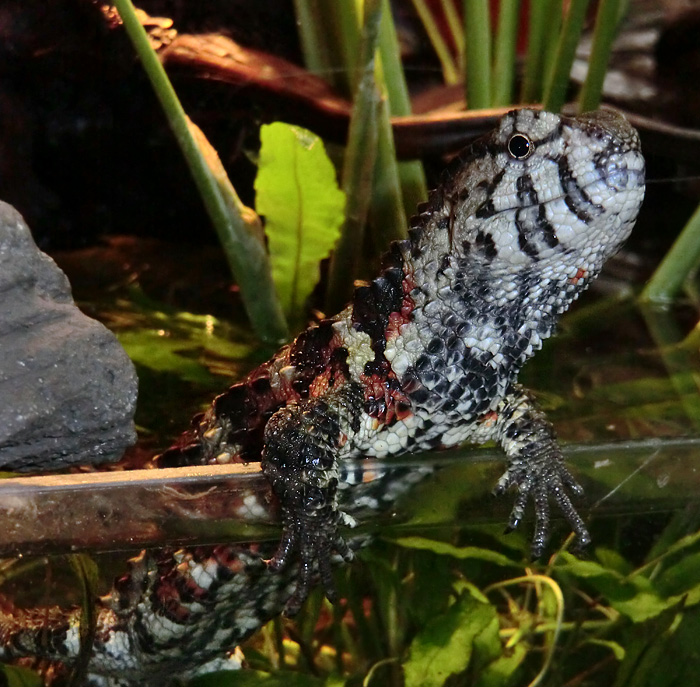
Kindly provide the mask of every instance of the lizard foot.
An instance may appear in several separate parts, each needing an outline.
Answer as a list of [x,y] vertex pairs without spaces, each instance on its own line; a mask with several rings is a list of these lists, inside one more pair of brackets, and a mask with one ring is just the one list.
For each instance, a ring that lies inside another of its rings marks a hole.
[[583,489],[574,478],[564,464],[558,448],[550,447],[535,458],[522,461],[514,461],[498,482],[493,493],[500,497],[509,487],[515,486],[518,492],[505,532],[513,531],[522,519],[529,499],[533,499],[535,511],[535,530],[531,547],[532,558],[537,559],[543,555],[550,531],[550,498],[556,503],[571,527],[576,536],[578,548],[583,548],[591,543],[591,538],[584,522],[571,501],[570,492],[578,496],[583,495]]
[[[337,511],[331,516],[318,501],[324,497],[319,490],[307,488],[306,504],[308,509],[301,512],[288,512],[285,522],[284,533],[276,552],[268,562],[268,566],[272,572],[282,571],[297,558],[299,562],[296,590],[286,603],[284,613],[289,617],[296,615],[319,577],[327,598],[334,604],[337,599],[337,592],[334,584],[332,559],[335,552],[346,562],[353,560],[354,554],[338,531],[339,524],[354,526],[353,519]],[[324,512],[324,517],[313,517],[313,514]]]

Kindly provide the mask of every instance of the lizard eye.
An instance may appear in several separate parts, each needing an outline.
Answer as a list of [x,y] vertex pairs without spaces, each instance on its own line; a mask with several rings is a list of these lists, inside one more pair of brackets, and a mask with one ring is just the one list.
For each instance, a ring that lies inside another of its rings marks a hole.
[[515,160],[525,160],[534,152],[534,145],[528,137],[518,132],[511,137],[507,145],[508,152]]

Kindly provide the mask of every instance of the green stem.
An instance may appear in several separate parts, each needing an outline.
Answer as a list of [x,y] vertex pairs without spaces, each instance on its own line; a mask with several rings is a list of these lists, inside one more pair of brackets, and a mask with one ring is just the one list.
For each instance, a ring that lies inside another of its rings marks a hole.
[[[371,211],[372,223],[376,230],[374,234],[375,243],[383,252],[390,241],[406,238],[407,226],[407,219],[404,207],[399,171],[399,167],[397,163],[388,100],[386,96],[381,95],[378,108],[378,145],[373,188],[373,199]],[[416,208],[413,204],[411,212]]]
[[348,97],[352,94],[355,86],[355,61],[359,28],[355,1],[351,0],[329,3],[325,0],[294,0],[295,10],[301,46],[307,69],[321,76],[341,93]]
[[547,12],[548,22],[548,29],[545,34],[542,52],[542,92],[543,96],[547,84],[549,83],[554,68],[557,52],[558,42],[562,32],[563,0],[543,0],[543,2],[548,2]]
[[439,60],[442,68],[444,81],[448,84],[455,84],[459,82],[459,71],[454,59],[447,44],[444,40],[439,27],[425,0],[412,0],[415,10],[418,15]]
[[508,2],[500,2],[498,24],[494,50],[493,94],[491,103],[493,107],[509,105],[514,101],[512,96],[515,63],[516,33],[518,25],[519,10],[520,4],[519,0],[512,0]]
[[466,67],[465,72],[467,109],[481,109],[490,107],[492,90],[491,75],[491,32],[488,0],[464,0],[464,15],[466,54]]
[[700,205],[667,253],[640,295],[640,301],[645,302],[669,303],[678,295],[687,277],[700,263]]
[[372,180],[377,155],[379,95],[377,91],[375,79],[375,56],[381,16],[381,0],[367,0],[360,48],[359,63],[363,69],[355,94],[342,173],[342,186],[346,196],[346,215],[341,234],[330,261],[326,306],[327,312],[335,312],[346,300],[350,292],[353,277],[357,274],[363,242],[364,229],[372,196]]
[[[375,229],[373,236],[376,245],[382,253],[390,241],[405,238],[407,222],[398,163],[397,162],[391,120],[392,108],[391,97],[398,98],[397,105],[410,113],[410,104],[406,93],[402,103],[399,95],[400,89],[395,87],[389,92],[381,53],[375,63],[375,81],[379,96],[377,115],[377,156],[375,165],[370,212],[370,220]],[[380,27],[380,43],[382,26],[387,21],[391,21],[389,0],[380,0],[379,4],[382,16]],[[365,13],[371,12],[375,5],[375,0],[365,0]],[[385,49],[391,52],[391,36],[385,29]],[[421,192],[414,187],[408,196],[410,202],[415,203],[415,195]],[[396,64],[393,74],[400,73],[400,65]],[[389,58],[392,62],[397,59],[395,55]],[[398,45],[396,41],[394,46],[398,51]],[[414,203],[409,211],[413,213]]]
[[569,8],[558,43],[555,61],[547,82],[543,99],[543,105],[546,110],[556,112],[560,111],[565,101],[569,77],[583,25],[589,0],[572,0]]
[[600,0],[595,25],[593,41],[586,79],[579,97],[579,112],[587,112],[597,109],[601,100],[603,84],[611,51],[612,44],[616,35],[620,14],[620,0]]
[[454,4],[453,0],[441,0],[441,5],[451,37],[453,41],[457,52],[458,58],[457,64],[461,66],[465,48],[464,33],[462,23]]
[[318,0],[294,0],[295,11],[301,46],[305,64],[307,69],[315,74],[326,78],[329,60],[327,53],[327,44],[324,38],[325,34],[318,30]]
[[[403,116],[411,114],[411,102],[401,62],[398,40],[388,0],[384,0],[382,10],[378,41],[379,52],[381,61],[377,76],[378,83],[386,88],[391,116]],[[397,172],[406,216],[413,214],[417,205],[427,198],[427,184],[421,161],[399,162]],[[393,133],[391,145],[393,148]]]
[[[241,202],[235,194],[227,197],[225,187],[218,183],[193,134],[189,121],[161,64],[150,45],[146,34],[136,15],[131,0],[115,0],[115,5],[164,111],[165,115],[185,158],[211,220],[217,232],[232,272],[238,285],[244,306],[254,329],[263,340],[277,343],[287,338],[288,330],[272,281],[267,253],[258,232],[257,215],[243,216]],[[233,189],[227,179],[229,190]]]
[[527,104],[538,102],[541,98],[542,86],[542,75],[543,45],[545,32],[547,3],[541,0],[536,0],[530,3],[529,24],[527,56],[520,101]]
[[[358,60],[360,45],[361,18],[359,13],[361,5],[357,0],[342,0],[336,3],[328,3],[324,0],[326,13],[330,13],[331,17],[330,23],[334,29],[334,37],[336,48],[333,52],[338,53],[333,62],[337,70],[342,70],[345,74],[343,91],[349,99],[354,93],[362,73],[362,65]],[[317,30],[326,30],[324,24],[316,21]],[[340,76],[336,81],[341,81]]]
[[69,563],[80,583],[81,591],[81,612],[79,628],[79,649],[78,659],[71,672],[69,684],[81,685],[85,681],[88,671],[88,665],[97,630],[97,609],[96,605],[97,591],[97,567],[88,554],[80,553],[66,556]]

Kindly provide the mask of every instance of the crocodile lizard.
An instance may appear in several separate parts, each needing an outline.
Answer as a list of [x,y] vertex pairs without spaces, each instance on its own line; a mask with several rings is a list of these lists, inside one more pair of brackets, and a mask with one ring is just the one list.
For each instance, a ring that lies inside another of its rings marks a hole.
[[[226,652],[281,610],[296,612],[318,579],[333,600],[332,558],[353,556],[340,527],[355,524],[351,512],[338,504],[347,458],[389,455],[494,440],[505,452],[508,467],[494,489],[499,495],[512,487],[517,494],[507,527],[516,528],[532,500],[536,519],[531,554],[541,556],[549,534],[551,500],[560,509],[582,546],[591,539],[569,496],[582,490],[564,464],[552,427],[517,380],[519,370],[553,331],[558,320],[630,234],[644,196],[644,163],[637,134],[621,116],[608,110],[571,117],[523,108],[505,115],[493,132],[461,152],[412,222],[409,239],[392,244],[380,277],[356,287],[350,305],[337,315],[320,321],[220,396],[171,449],[156,459],[159,466],[259,461],[278,503],[284,528],[282,539],[267,564],[258,545],[144,554],[130,563],[130,570],[101,601],[90,669],[95,684],[130,684],[188,674]],[[0,636],[7,656],[37,653],[37,628],[51,626],[53,642],[44,642],[44,655],[69,660],[78,652],[77,611],[52,617],[15,609],[0,619]]]

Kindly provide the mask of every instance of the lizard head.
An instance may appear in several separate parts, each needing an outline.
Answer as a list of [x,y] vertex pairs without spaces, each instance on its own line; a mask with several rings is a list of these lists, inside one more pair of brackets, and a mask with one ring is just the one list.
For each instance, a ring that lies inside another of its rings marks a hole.
[[504,116],[495,130],[469,147],[462,153],[449,182],[442,187],[439,198],[432,199],[432,219],[426,229],[435,236],[439,227],[448,229],[449,252],[461,262],[466,259],[474,266],[484,265],[491,272],[513,272],[551,265],[567,279],[577,272],[593,278],[608,257],[616,252],[630,233],[644,196],[644,165],[638,134],[619,113],[602,111],[571,117],[522,108]]

